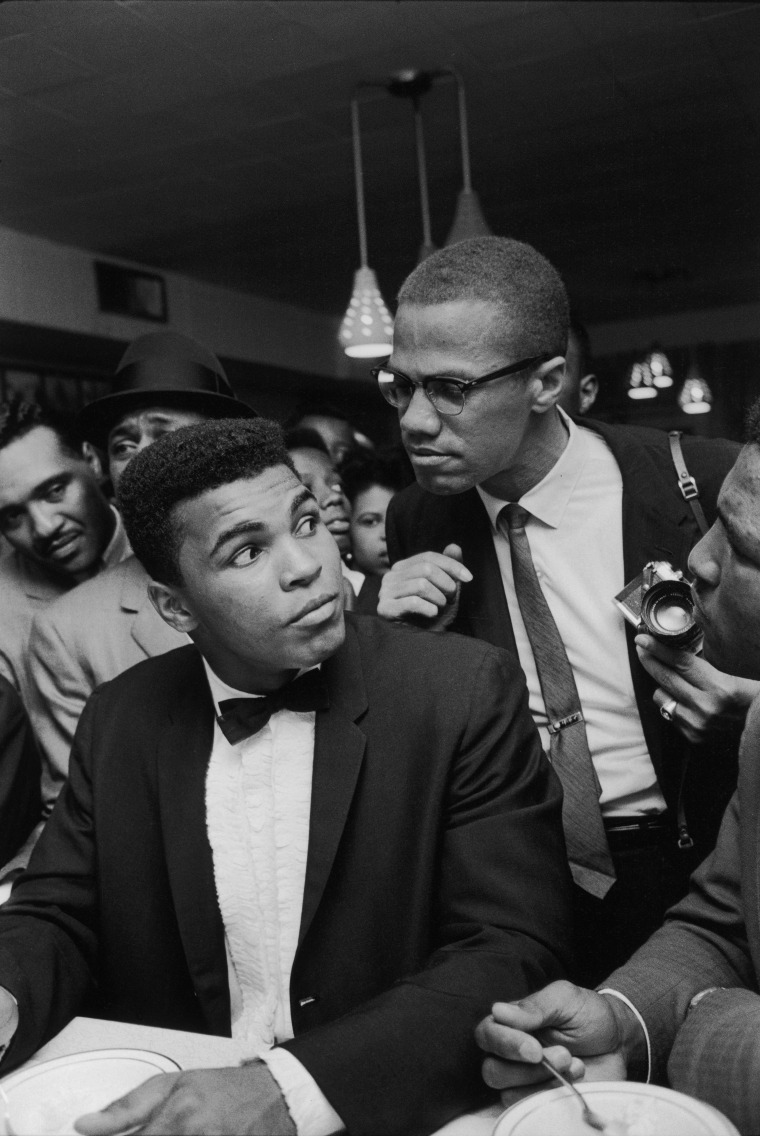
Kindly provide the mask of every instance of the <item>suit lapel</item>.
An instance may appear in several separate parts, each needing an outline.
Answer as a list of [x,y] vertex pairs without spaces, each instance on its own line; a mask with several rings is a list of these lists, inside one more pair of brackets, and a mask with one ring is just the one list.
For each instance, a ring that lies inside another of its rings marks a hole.
[[205,784],[213,737],[213,707],[200,656],[194,647],[183,648],[184,664],[178,671],[168,722],[158,740],[158,772],[159,794],[167,867],[177,920],[189,970],[209,1027],[214,1032],[228,1034],[230,1027],[229,995],[223,925],[217,902],[211,849],[206,834]]
[[299,949],[308,931],[320,902],[336,856],[354,794],[366,744],[365,735],[354,723],[367,709],[367,702],[358,643],[354,628],[347,622],[346,641],[338,653],[323,664],[323,673],[329,690],[330,708],[317,713],[311,800],[311,815],[307,863],[299,940]]
[[516,656],[517,649],[487,512],[474,489],[451,499],[453,526],[451,531],[457,535],[449,538],[462,546],[464,564],[473,572],[474,580],[462,587],[459,614],[452,629],[459,630],[509,651]]
[[122,611],[129,615],[134,615],[130,628],[132,637],[147,657],[153,657],[184,645],[186,640],[166,624],[156,612],[147,594],[148,576],[136,557],[132,557],[124,563],[124,576],[120,604]]

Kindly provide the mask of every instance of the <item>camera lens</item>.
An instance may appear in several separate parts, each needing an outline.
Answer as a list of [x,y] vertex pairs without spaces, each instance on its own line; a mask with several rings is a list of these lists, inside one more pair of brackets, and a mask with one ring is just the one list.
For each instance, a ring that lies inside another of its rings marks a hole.
[[694,606],[689,586],[683,581],[666,580],[653,585],[644,595],[641,608],[641,619],[647,631],[659,640],[675,647],[683,647],[691,645],[698,639],[701,633],[694,619]]

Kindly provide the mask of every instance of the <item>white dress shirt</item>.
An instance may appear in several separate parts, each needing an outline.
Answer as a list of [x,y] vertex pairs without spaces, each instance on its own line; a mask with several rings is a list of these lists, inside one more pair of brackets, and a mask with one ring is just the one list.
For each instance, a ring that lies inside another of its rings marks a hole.
[[[300,1136],[324,1136],[343,1129],[343,1124],[305,1068],[289,1051],[272,1046],[293,1037],[290,1003],[290,977],[299,935],[308,848],[316,713],[281,710],[255,735],[231,746],[215,721],[212,749],[206,781],[206,815],[218,900],[225,931],[233,1038],[239,1042],[241,1059],[262,1058],[278,1082]],[[227,698],[252,697],[223,683],[203,660],[215,706]]]
[[[525,527],[537,576],[572,666],[586,725],[589,747],[602,790],[600,804],[604,816],[657,813],[667,808],[645,742],[635,697],[629,663],[624,619],[612,599],[625,586],[622,523],[622,475],[605,441],[593,431],[578,427],[560,410],[570,437],[558,462],[540,482],[521,497],[518,503],[530,513]],[[506,502],[477,487],[487,511],[520,661],[528,684],[530,709],[547,754],[549,750],[548,722],[533,654],[516,597],[509,544],[496,521]]]

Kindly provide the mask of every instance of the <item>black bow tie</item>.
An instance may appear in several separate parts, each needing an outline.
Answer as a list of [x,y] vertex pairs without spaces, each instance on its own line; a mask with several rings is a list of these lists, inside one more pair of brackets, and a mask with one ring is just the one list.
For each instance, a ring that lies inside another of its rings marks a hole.
[[326,709],[329,705],[328,692],[320,670],[314,668],[273,693],[260,697],[226,699],[220,702],[217,721],[228,742],[234,745],[258,732],[265,726],[272,714],[282,709],[304,712]]

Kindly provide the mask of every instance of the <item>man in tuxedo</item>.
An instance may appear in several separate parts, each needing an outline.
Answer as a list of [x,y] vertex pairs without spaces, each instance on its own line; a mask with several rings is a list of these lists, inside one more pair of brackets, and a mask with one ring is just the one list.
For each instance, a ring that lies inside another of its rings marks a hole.
[[[183,640],[158,616],[147,595],[148,577],[138,560],[133,556],[62,597],[38,614],[32,626],[28,654],[28,700],[31,719],[43,753],[43,801],[49,812],[67,776],[69,756],[76,726],[89,694],[98,686],[138,662],[182,645]],[[88,404],[80,414],[77,427],[90,444],[107,455],[108,470],[117,499],[121,476],[133,457],[166,433],[213,418],[254,417],[256,412],[235,397],[221,362],[208,348],[186,335],[166,330],[144,334],[132,342],[120,359],[110,393]]]
[[[443,249],[418,266],[400,289],[392,356],[376,373],[382,393],[395,408],[418,483],[394,497],[385,522],[392,569],[382,579],[378,615],[472,635],[517,653],[527,679],[532,714],[565,788],[565,828],[576,887],[577,977],[590,985],[627,957],[660,922],[667,907],[685,892],[690,872],[713,845],[721,816],[736,781],[736,754],[729,742],[691,753],[677,732],[684,707],[664,685],[658,696],[669,716],[667,725],[653,700],[656,686],[648,673],[651,642],[637,642],[612,598],[651,561],[668,561],[680,571],[700,533],[690,504],[682,495],[665,433],[572,419],[556,406],[563,387],[568,335],[568,301],[563,283],[555,268],[532,247],[506,238],[483,237]],[[683,438],[683,454],[708,519],[714,518],[716,494],[739,449],[731,442]]]
[[135,458],[121,479],[120,500],[131,545],[149,575],[151,598],[164,620],[194,643],[141,663],[94,692],[76,730],[69,778],[24,875],[0,913],[0,1019],[9,1018],[7,1065],[16,1065],[83,1008],[106,1017],[234,1036],[245,1064],[242,1068],[163,1076],[79,1125],[80,1132],[106,1134],[134,1127],[173,1132],[331,1133],[343,1126],[356,1133],[428,1132],[478,1101],[482,1086],[472,1030],[499,990],[519,998],[561,973],[568,934],[569,883],[560,818],[560,789],[539,745],[519,670],[505,653],[473,640],[394,630],[367,616],[344,623],[339,552],[310,491],[298,480],[276,425],[258,420],[212,422],[170,433]]
[[0,673],[27,699],[26,656],[33,617],[75,586],[125,558],[129,550],[118,515],[101,492],[102,472],[99,457],[89,442],[82,444],[48,416],[37,404],[15,397],[0,406],[0,533],[12,547],[0,560]]
[[[708,1101],[727,1114],[744,1134],[760,1132],[760,892],[760,777],[757,770],[760,741],[760,700],[753,702],[741,743],[738,789],[726,813],[715,850],[693,876],[688,895],[668,913],[664,926],[622,967],[605,980],[602,994],[558,982],[517,1005],[497,1004],[478,1030],[480,1045],[491,1054],[483,1066],[488,1083],[506,1091],[505,1100],[512,1101],[515,1088],[542,1081],[536,1065],[543,1049],[570,1077],[592,1079],[631,1077],[667,1077],[673,1087]],[[756,403],[749,417],[748,443],[725,482],[718,502],[719,519],[691,554],[695,599],[705,638],[704,655],[720,669],[748,680],[760,680],[760,403]]]

